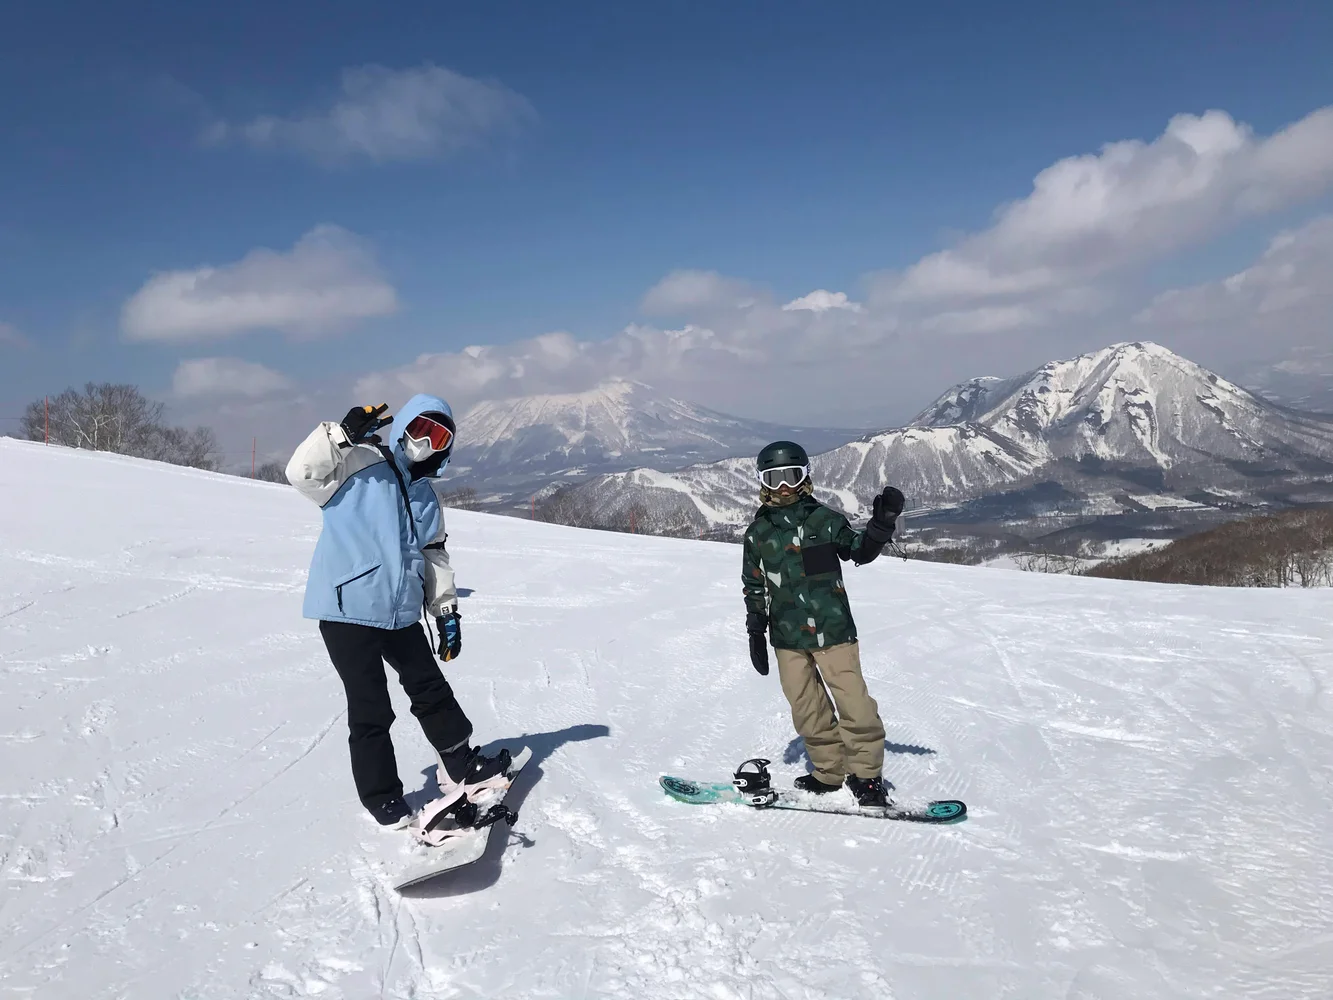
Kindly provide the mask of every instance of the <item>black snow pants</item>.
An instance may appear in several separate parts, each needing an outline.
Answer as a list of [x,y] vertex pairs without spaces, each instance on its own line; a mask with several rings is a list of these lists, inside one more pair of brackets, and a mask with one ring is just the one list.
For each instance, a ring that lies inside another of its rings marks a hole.
[[397,631],[344,622],[320,621],[320,631],[333,664],[345,686],[348,708],[349,745],[352,771],[359,798],[369,810],[404,794],[389,730],[395,718],[388,692],[384,660],[396,670],[402,687],[411,700],[411,710],[433,748],[442,753],[464,744],[472,734],[472,725],[457,702],[451,688],[442,673],[420,622]]

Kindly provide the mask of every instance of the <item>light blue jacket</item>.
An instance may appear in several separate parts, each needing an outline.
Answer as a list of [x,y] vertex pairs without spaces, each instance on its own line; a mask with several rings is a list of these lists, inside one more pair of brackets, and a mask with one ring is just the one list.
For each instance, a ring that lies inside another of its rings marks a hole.
[[417,415],[431,410],[453,416],[445,400],[421,393],[408,400],[384,433],[390,444],[350,443],[339,422],[322,422],[296,450],[285,470],[289,482],[322,508],[323,526],[310,566],[303,608],[305,618],[356,623],[386,629],[404,628],[420,621],[423,611],[436,616],[457,605],[454,577],[444,545],[446,534],[440,498],[442,480],[434,477],[412,481],[410,464],[402,448],[402,431]]

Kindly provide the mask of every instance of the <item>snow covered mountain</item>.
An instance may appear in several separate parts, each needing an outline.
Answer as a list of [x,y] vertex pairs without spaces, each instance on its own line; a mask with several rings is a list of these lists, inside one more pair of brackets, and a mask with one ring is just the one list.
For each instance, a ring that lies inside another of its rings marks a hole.
[[1041,462],[1063,459],[1078,461],[1086,458],[1166,469],[1203,459],[1214,462],[1250,461],[1282,455],[1330,454],[1332,423],[1278,407],[1154,343],[1121,344],[1070,360],[1051,363],[1014,379],[974,379],[950,390],[911,422],[917,427],[951,427],[965,422],[988,429]]
[[[534,749],[511,798],[520,817],[475,866],[401,896],[390,886],[413,856],[406,835],[374,827],[355,800],[348,768],[344,695],[313,622],[301,619],[302,590],[320,513],[289,487],[0,438],[0,678],[0,984],[5,996],[78,1000],[484,998],[935,1000],[960,997],[1036,1000],[1253,997],[1323,1000],[1333,994],[1333,812],[1327,765],[1333,757],[1333,626],[1326,592],[1183,588],[882,559],[846,574],[868,683],[888,727],[886,769],[904,802],[946,795],[967,800],[971,818],[951,828],[680,804],[659,791],[660,772],[726,780],[743,758],[763,754],[784,786],[806,767],[776,677],[758,677],[748,664],[735,546],[582,530],[462,511],[450,513],[450,549],[463,596],[466,643],[446,672],[483,746]],[[415,803],[428,795],[433,757],[390,673],[400,773]]]
[[459,419],[459,444],[452,465],[452,473],[484,493],[521,494],[525,502],[529,490],[545,488],[552,479],[567,481],[589,475],[642,466],[664,470],[754,452],[776,438],[799,435],[827,449],[857,433],[846,429],[794,428],[741,419],[667,396],[642,383],[615,378],[582,393],[531,396],[479,404]]
[[[1010,378],[977,378],[953,387],[905,427],[867,436],[811,458],[818,486],[827,498],[855,516],[867,513],[871,497],[886,483],[898,484],[918,505],[955,505],[1049,480],[1085,495],[1088,508],[1104,509],[1116,493],[1164,491],[1182,495],[1206,489],[1228,491],[1233,498],[1312,479],[1328,482],[1333,471],[1333,418],[1286,409],[1263,399],[1154,343],[1124,343]],[[580,488],[583,500],[604,513],[635,503],[691,521],[699,527],[743,523],[753,511],[756,494],[751,462],[735,460],[687,468],[668,475],[640,469],[600,478]]]

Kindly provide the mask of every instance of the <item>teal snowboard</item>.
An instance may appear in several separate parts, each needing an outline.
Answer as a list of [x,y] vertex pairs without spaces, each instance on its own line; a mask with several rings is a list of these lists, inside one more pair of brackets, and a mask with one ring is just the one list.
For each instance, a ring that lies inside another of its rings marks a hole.
[[746,797],[730,782],[699,782],[663,774],[658,782],[666,793],[677,800],[692,804],[735,803],[758,809],[780,809],[926,823],[951,823],[965,819],[967,812],[967,804],[958,800],[937,800],[916,808],[892,803],[887,807],[859,806],[846,790],[821,795],[794,789],[769,789],[763,795]]

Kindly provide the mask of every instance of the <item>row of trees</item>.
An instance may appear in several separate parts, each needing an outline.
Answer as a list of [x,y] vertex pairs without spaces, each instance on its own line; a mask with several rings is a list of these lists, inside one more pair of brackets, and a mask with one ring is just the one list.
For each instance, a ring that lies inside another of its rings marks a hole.
[[44,441],[68,447],[110,452],[214,471],[220,466],[221,454],[216,437],[211,429],[202,426],[191,429],[169,425],[164,420],[164,404],[148,400],[134,385],[89,382],[82,389],[70,388],[56,396],[34,401],[27,406],[20,422],[20,435],[34,441]]
[[[41,441],[72,448],[110,452],[217,472],[223,456],[213,430],[202,426],[191,429],[169,425],[164,419],[164,403],[151,401],[134,384],[90,383],[81,388],[70,388],[55,396],[29,402],[20,421],[20,436],[33,441]],[[446,506],[474,510],[480,506],[475,488],[462,487],[446,493],[442,498]],[[287,484],[284,463],[270,460],[254,469],[254,479]]]
[[1333,504],[1248,518],[1179,539],[1161,548],[1105,562],[1085,572],[1090,576],[1143,581],[1243,587],[1333,586]]
[[603,530],[688,538],[716,537],[720,540],[732,540],[731,531],[715,537],[702,529],[701,518],[692,516],[685,504],[652,506],[638,500],[598,507],[593,505],[588,494],[576,483],[555,490],[535,505],[534,515],[537,520],[570,526]]

